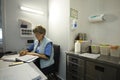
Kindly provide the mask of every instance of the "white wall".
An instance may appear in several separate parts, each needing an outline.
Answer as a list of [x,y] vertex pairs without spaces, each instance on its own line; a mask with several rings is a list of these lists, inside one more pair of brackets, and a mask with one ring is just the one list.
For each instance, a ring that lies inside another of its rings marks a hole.
[[[93,42],[93,44],[105,44],[120,45],[120,39],[119,34],[120,26],[119,28],[120,22],[119,24],[120,20],[120,8],[119,10],[120,4],[119,5],[120,1],[120,0],[83,0],[85,1],[81,0],[70,0],[70,7],[77,9],[79,12],[79,17],[78,22],[79,28],[75,32],[71,32],[72,36],[73,34],[72,38],[74,38],[75,34],[77,34],[79,32],[84,32],[88,34],[88,39],[92,40]],[[88,21],[88,17],[91,15],[97,14],[101,14],[104,13],[105,15],[104,17],[105,21],[100,23],[91,23]]]
[[[119,28],[120,22],[120,14],[119,5],[120,1],[118,0],[56,0],[50,0],[49,3],[49,35],[52,40],[56,43],[60,44],[62,49],[61,56],[60,70],[59,74],[64,80],[66,75],[65,76],[66,69],[65,64],[66,66],[65,57],[65,51],[73,49],[74,45],[74,39],[77,34],[77,33],[82,32],[87,33],[88,37],[88,39],[93,41],[93,44],[107,44],[120,45],[120,39],[119,34],[120,26]],[[70,28],[71,26],[69,14],[70,10],[69,12],[70,7],[78,10],[78,28],[75,30],[71,30]],[[104,17],[105,21],[100,23],[91,23],[88,21],[88,17],[92,15],[100,14],[104,13],[105,15]],[[70,3],[70,6],[69,5]]]
[[61,49],[60,59],[60,63],[59,76],[63,79],[65,80],[66,78],[66,58],[65,51],[69,50],[68,49],[69,43],[68,45],[69,39],[69,0],[49,0],[49,36],[53,41],[55,43],[60,45]]
[[[19,18],[24,18],[30,21],[34,24],[32,25],[41,24],[45,26],[46,26],[49,31],[48,36],[52,39],[54,43],[59,44],[61,47],[60,66],[59,72],[59,76],[65,80],[66,74],[66,58],[65,51],[70,50],[73,46],[73,42],[75,35],[79,32],[84,32],[88,34],[88,39],[93,40],[94,43],[103,43],[116,44],[120,45],[120,39],[119,34],[120,26],[119,28],[120,22],[120,12],[119,7],[120,0],[49,0],[49,17],[47,17],[47,0],[4,0],[5,4],[4,3],[5,15],[5,26],[4,24],[5,33],[4,33],[6,44],[5,43],[6,49],[7,50],[18,50],[25,46],[26,39],[20,37],[19,30],[18,22],[17,22]],[[18,7],[23,4],[24,5],[26,4],[31,6],[32,4],[36,8],[44,11],[46,15],[42,16],[37,16],[25,13],[20,11]],[[70,12],[70,7],[77,9],[79,11],[78,26],[77,30],[74,31],[70,30],[70,16],[69,18]],[[101,23],[91,23],[88,21],[88,17],[91,15],[96,14],[100,14],[103,13],[105,14],[105,21]],[[49,21],[47,24],[47,19],[49,19]],[[49,23],[49,27],[47,27],[48,25]]]
[[[18,51],[26,46],[27,39],[32,39],[30,38],[21,38],[19,32],[20,34],[20,26],[18,24],[18,19],[23,19],[28,21],[32,23],[32,27],[36,26],[37,25],[42,25],[46,27],[47,29],[48,25],[48,0],[4,0],[4,27],[3,25],[4,29],[4,34],[3,32],[4,36],[5,44],[6,51],[10,50],[14,51]],[[29,7],[34,9],[43,11],[46,14],[42,15],[39,15],[25,12],[20,10],[20,6],[23,6],[21,5]]]

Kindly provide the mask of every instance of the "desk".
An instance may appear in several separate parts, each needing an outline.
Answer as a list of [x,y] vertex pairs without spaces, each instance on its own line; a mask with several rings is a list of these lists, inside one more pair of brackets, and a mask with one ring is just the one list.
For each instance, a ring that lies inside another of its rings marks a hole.
[[[29,63],[24,63],[19,65],[13,66],[12,67],[12,68],[16,68],[21,66],[22,65],[26,64],[28,68],[29,66],[30,68],[31,69],[35,72],[39,74],[41,78],[40,80],[47,80],[47,77],[37,68],[33,62]],[[0,60],[0,70],[3,70],[7,68],[9,69],[10,68],[9,65],[13,62],[5,62],[7,61]],[[15,57],[17,55],[9,55],[7,56],[3,56],[6,57]],[[20,74],[19,70],[18,69],[17,74],[24,75],[22,74]],[[16,75],[16,73],[13,72],[12,74]],[[1,72],[0,75],[2,75],[4,74],[0,71]],[[35,79],[29,79],[32,80],[37,80]],[[7,78],[10,80],[12,79]],[[25,69],[27,69],[26,66]],[[26,72],[25,73],[27,76]],[[24,68],[23,66],[22,68]],[[30,69],[29,71],[31,71]],[[7,71],[6,73],[8,73]],[[28,71],[27,73],[29,73]],[[27,80],[29,80],[28,78]],[[33,73],[33,75],[34,75],[34,74]],[[22,77],[23,76],[21,76],[21,77]],[[4,80],[4,79],[3,78],[3,80]],[[18,79],[17,78],[17,80],[18,80]]]

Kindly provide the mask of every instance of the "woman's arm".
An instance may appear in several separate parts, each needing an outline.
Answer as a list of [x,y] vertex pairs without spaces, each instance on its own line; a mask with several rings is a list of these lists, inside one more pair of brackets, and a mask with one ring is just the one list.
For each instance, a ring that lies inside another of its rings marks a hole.
[[40,54],[32,52],[28,52],[27,55],[29,55],[38,56],[39,58],[46,59],[47,61],[48,57],[44,54]]
[[45,53],[38,53],[32,52],[26,53],[29,55],[38,56],[39,58],[46,59],[46,60],[49,59],[50,55],[51,57],[52,49],[52,43],[48,43],[45,48]]
[[34,44],[32,44],[25,50],[21,50],[19,54],[21,55],[19,56],[23,56],[29,53],[27,52],[31,52],[33,50],[34,46]]

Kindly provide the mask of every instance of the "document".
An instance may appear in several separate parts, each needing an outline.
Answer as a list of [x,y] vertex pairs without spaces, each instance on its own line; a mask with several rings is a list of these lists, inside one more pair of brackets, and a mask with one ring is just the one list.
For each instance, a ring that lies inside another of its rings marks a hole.
[[31,62],[38,58],[38,56],[28,55],[21,56],[17,55],[18,56],[8,57],[4,57],[0,59],[6,61],[14,62],[18,61],[19,63],[19,61],[24,62]]
[[31,62],[38,58],[38,56],[28,55],[23,55],[25,56],[20,56],[16,58],[16,61],[29,62]]
[[16,60],[15,56],[14,58],[8,57],[2,57],[0,60],[11,62],[15,62]]
[[96,54],[86,53],[82,53],[84,54],[79,54],[79,56],[88,57],[88,58],[97,59],[100,55],[101,54]]

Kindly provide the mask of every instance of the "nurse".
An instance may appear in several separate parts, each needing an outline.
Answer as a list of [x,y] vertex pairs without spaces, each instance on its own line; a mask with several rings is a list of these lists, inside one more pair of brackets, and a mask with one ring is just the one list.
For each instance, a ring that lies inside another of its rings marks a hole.
[[45,36],[46,32],[46,29],[44,27],[40,26],[36,26],[33,30],[34,36],[35,34],[36,39],[32,45],[31,45],[25,50],[20,51],[20,56],[26,55],[30,55],[37,56],[41,59],[39,59],[39,64],[41,69],[44,69],[48,67],[54,63],[54,59],[53,58],[54,54],[53,47],[53,42]]

